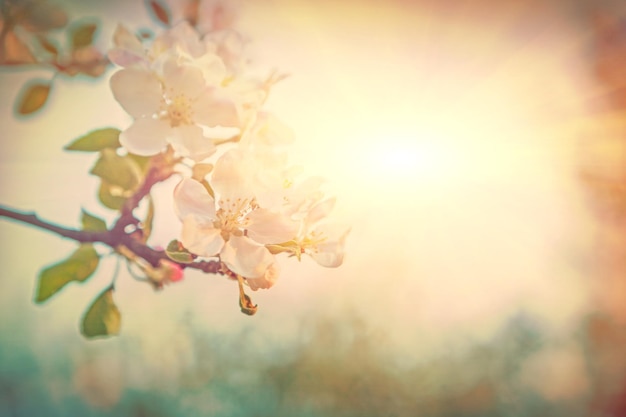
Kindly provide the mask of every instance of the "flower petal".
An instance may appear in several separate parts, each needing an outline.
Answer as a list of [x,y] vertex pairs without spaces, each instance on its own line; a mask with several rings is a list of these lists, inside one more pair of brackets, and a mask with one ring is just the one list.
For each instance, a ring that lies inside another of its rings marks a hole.
[[147,156],[153,155],[159,153],[165,147],[167,143],[166,139],[169,131],[171,130],[168,123],[163,121],[150,118],[139,118],[134,121],[133,124],[120,134],[120,143],[130,152],[138,155]]
[[251,220],[251,225],[246,229],[250,238],[262,244],[276,244],[288,241],[294,239],[299,229],[299,224],[286,216],[285,215],[261,208],[253,211],[246,217]]
[[200,56],[206,49],[204,45],[200,40],[199,34],[187,20],[182,20],[172,27],[162,33],[154,42],[152,46],[152,52],[156,54],[169,50],[175,50],[182,55],[187,54],[194,58]]
[[328,237],[327,239],[316,246],[316,251],[315,251],[309,255],[321,266],[334,268],[340,266],[343,262],[345,241],[350,231],[350,228],[339,229],[337,226],[327,225],[316,228],[316,232],[317,232]]
[[279,276],[280,271],[277,264],[273,263],[268,267],[264,276],[259,278],[246,278],[246,282],[253,291],[260,289],[268,289],[272,287],[275,283]]
[[260,278],[265,277],[267,270],[275,261],[274,256],[264,246],[259,244],[244,236],[231,236],[224,246],[221,252],[220,257],[230,270],[243,277],[248,278]]
[[194,113],[194,121],[198,123],[211,127],[219,126],[228,127],[239,127],[239,119],[236,105],[230,98],[223,94],[216,88],[207,88],[197,97],[192,106]]
[[163,65],[163,70],[164,82],[168,89],[171,89],[175,95],[182,94],[190,98],[195,98],[206,86],[201,70],[197,67],[190,65],[178,64],[175,58],[168,58]]
[[205,81],[208,85],[219,85],[223,82],[227,75],[226,67],[223,60],[219,56],[209,52],[197,58],[195,62],[202,70]]
[[228,198],[235,199],[238,197],[248,198],[253,196],[253,192],[251,183],[253,174],[253,170],[251,170],[252,161],[246,160],[244,154],[237,149],[231,149],[222,155],[216,162],[212,175],[211,184],[213,188],[220,197],[224,199]]
[[194,159],[197,162],[204,160],[213,154],[216,150],[213,140],[210,139],[204,136],[202,128],[195,125],[184,125],[172,129],[172,135],[170,138],[170,142],[175,151],[180,155]]
[[292,129],[281,121],[274,115],[268,112],[259,112],[253,127],[251,129],[247,139],[251,142],[270,147],[277,147],[287,145],[293,143],[295,140],[295,135]]
[[147,57],[142,44],[140,40],[124,26],[118,23],[113,36],[113,42],[115,47],[108,52],[108,56],[111,61],[116,64],[125,67],[139,63],[147,63]]
[[177,215],[181,220],[185,219],[192,214],[201,218],[206,222],[212,222],[215,218],[215,202],[201,183],[190,178],[185,178],[175,187],[173,195],[175,206],[175,211]]
[[318,203],[311,208],[307,216],[306,221],[309,224],[313,224],[319,221],[328,216],[334,207],[336,202],[336,198],[332,197],[324,200]]
[[155,74],[151,71],[145,69],[135,68],[127,68],[114,73],[110,81],[112,91],[115,98],[130,115],[136,118],[142,117],[151,116],[159,111],[162,99],[161,83]]
[[224,246],[224,240],[221,235],[221,230],[214,228],[212,224],[207,222],[203,219],[193,214],[191,214],[184,218],[181,236],[181,242],[185,248],[194,254],[205,257],[209,257],[216,256]]

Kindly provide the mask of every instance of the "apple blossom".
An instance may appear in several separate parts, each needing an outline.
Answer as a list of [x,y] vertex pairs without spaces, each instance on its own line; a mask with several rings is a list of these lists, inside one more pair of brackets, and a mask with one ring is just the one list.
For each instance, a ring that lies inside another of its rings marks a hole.
[[307,254],[323,267],[338,267],[343,263],[345,241],[350,231],[348,227],[329,221],[329,216],[335,204],[335,197],[325,198],[324,194],[320,189],[323,179],[316,177],[312,177],[300,183],[293,184],[288,187],[284,196],[285,206],[284,213],[301,222],[300,230],[294,239],[281,244],[268,246],[271,252],[276,254],[285,252],[300,259],[303,254]]
[[[250,281],[251,288],[269,288],[275,280],[276,273],[274,257],[264,245],[275,244],[292,239],[297,234],[298,224],[279,212],[259,206],[251,192],[251,188],[244,185],[241,189],[236,187],[238,172],[234,172],[229,181],[218,182],[214,184],[217,200],[212,197],[200,182],[187,178],[182,180],[175,189],[174,196],[176,212],[183,223],[181,238],[181,242],[191,253],[206,257],[219,256],[230,270]],[[236,197],[237,191],[249,192],[248,196]],[[215,171],[219,172],[225,166],[216,164]],[[240,183],[243,184],[248,179],[242,175]]]
[[185,58],[186,61],[191,61],[204,55],[207,51],[196,30],[186,22],[181,22],[157,36],[149,46],[144,45],[144,41],[132,33],[126,26],[118,24],[113,35],[113,46],[108,53],[109,59],[114,63],[122,67],[138,66],[143,67],[152,67],[170,56],[175,56],[180,59]]
[[169,0],[168,2],[171,7],[173,21],[176,22],[182,19],[191,23],[202,33],[208,33],[225,30],[232,27],[236,18],[239,6],[239,0]]
[[213,86],[207,84],[200,69],[193,65],[179,64],[172,58],[164,62],[162,75],[151,69],[139,68],[125,68],[115,73],[111,78],[111,88],[116,99],[135,120],[120,136],[120,141],[130,152],[142,155],[153,155],[159,152],[169,143],[180,154],[198,161],[210,156],[216,149],[212,140],[204,135],[203,126],[231,126],[236,124],[236,113],[232,102],[220,96],[219,91]]
[[123,68],[111,77],[111,86],[114,96],[126,111],[136,120],[122,135],[120,141],[130,152],[145,155],[157,154],[169,143],[182,156],[188,157],[198,162],[210,156],[215,150],[213,140],[220,136],[217,126],[234,129],[233,134],[242,134],[255,124],[257,114],[267,97],[273,78],[264,81],[243,77],[232,72],[233,61],[240,62],[240,42],[235,34],[202,40],[199,33],[187,22],[182,22],[158,35],[148,48],[124,26],[118,26],[113,37],[115,46],[109,53],[109,58]]
[[[254,291],[273,287],[280,274],[279,253],[300,259],[305,253],[325,268],[342,265],[349,228],[328,221],[336,200],[321,192],[322,179],[315,177],[296,182],[295,177],[300,168],[289,165],[287,148],[294,140],[293,130],[264,108],[271,87],[286,76],[274,71],[265,80],[249,76],[244,49],[246,38],[233,29],[233,0],[168,0],[179,3],[183,21],[172,17],[164,0],[150,0],[147,5],[165,29],[153,37],[138,37],[123,25],[118,25],[113,36],[113,47],[108,53],[109,60],[120,68],[109,78],[112,95],[132,119],[124,131],[114,127],[99,128],[77,138],[64,149],[71,151],[90,152],[100,155],[89,173],[100,178],[99,203],[117,214],[113,223],[82,210],[81,229],[65,228],[42,220],[35,215],[0,207],[0,216],[37,226],[81,244],[69,257],[43,269],[38,277],[35,303],[44,302],[73,281],[84,282],[95,272],[102,256],[92,245],[105,245],[127,262],[129,275],[157,289],[182,280],[184,270],[224,275],[239,282],[239,304],[243,313],[253,315],[258,308],[244,292],[244,285]],[[0,13],[0,28],[5,36],[0,42],[0,64],[9,65],[38,63],[37,49],[57,74],[101,76],[109,62],[92,42],[99,25],[86,23],[69,27],[69,54],[61,53],[45,32],[67,25],[66,13],[42,0],[20,0],[7,3]],[[120,333],[121,314],[114,302],[118,270],[84,313],[80,331],[88,339]],[[174,211],[181,223],[180,234],[164,248],[150,244],[155,218],[160,216],[152,188],[179,172],[183,177],[173,190]],[[41,107],[48,95],[50,83],[38,82],[28,86],[18,112],[26,115]],[[23,33],[38,41],[33,50],[17,35]]]

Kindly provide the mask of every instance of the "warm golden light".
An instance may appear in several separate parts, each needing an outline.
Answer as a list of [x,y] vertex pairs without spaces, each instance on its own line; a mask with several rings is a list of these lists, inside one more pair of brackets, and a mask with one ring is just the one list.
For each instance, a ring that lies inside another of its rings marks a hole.
[[[7,242],[0,255],[7,279],[0,297],[0,311],[7,320],[0,334],[8,342],[6,352],[27,352],[18,360],[39,365],[37,390],[93,402],[95,406],[154,391],[168,403],[198,409],[197,415],[261,414],[292,417],[304,408],[306,415],[508,415],[619,415],[609,410],[587,410],[623,387],[624,259],[624,111],[618,108],[600,115],[596,111],[623,90],[626,34],[609,26],[603,58],[590,53],[594,28],[583,4],[596,1],[378,0],[243,0],[240,28],[252,41],[248,44],[253,70],[265,76],[274,68],[291,76],[275,85],[265,105],[296,133],[290,160],[310,174],[327,178],[324,190],[337,197],[334,213],[351,228],[342,268],[321,269],[310,259],[281,258],[281,277],[270,291],[251,292],[260,312],[251,320],[238,314],[236,282],[197,273],[157,294],[120,272],[117,301],[124,315],[123,339],[69,349],[52,349],[64,345],[86,303],[67,302],[78,294],[85,301],[111,280],[114,260],[103,261],[100,274],[91,282],[75,286],[41,309],[32,305],[33,283],[40,268],[57,260],[72,248],[72,243],[38,231],[0,223]],[[61,151],[71,139],[91,129],[106,126],[126,128],[131,120],[111,95],[109,84],[61,79],[47,110],[33,119],[14,119],[10,99],[0,103],[6,138],[1,152],[2,202],[75,227],[81,207],[111,217],[96,201],[97,182],[88,172],[95,158]],[[151,243],[164,246],[180,232],[171,197],[178,175],[154,193],[158,218],[172,220],[155,224]],[[104,21],[102,43],[107,43],[118,19],[135,28],[151,25],[141,1],[132,13],[125,11],[130,2],[116,1],[115,19]],[[0,80],[6,97],[14,97],[31,72],[7,73]],[[29,372],[11,382],[25,405],[34,385]],[[592,183],[597,212],[609,219],[604,225],[591,213],[581,175]],[[615,85],[600,84],[593,73],[597,59],[604,59]],[[21,367],[9,354],[0,367]],[[59,382],[72,380],[60,371],[74,374],[75,389]]]
[[368,180],[398,190],[405,188],[413,184],[443,181],[448,177],[455,174],[458,164],[454,149],[446,146],[449,141],[434,133],[429,132],[417,133],[401,133],[391,131],[379,137],[374,137],[363,141],[362,148],[351,162],[352,169],[366,174]]

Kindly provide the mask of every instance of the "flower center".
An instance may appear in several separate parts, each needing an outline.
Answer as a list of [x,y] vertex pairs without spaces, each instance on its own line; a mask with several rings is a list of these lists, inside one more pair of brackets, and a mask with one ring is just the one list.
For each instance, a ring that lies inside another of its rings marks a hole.
[[176,127],[182,125],[189,125],[193,123],[193,119],[192,100],[184,94],[178,94],[166,98],[165,101],[164,118],[170,121],[171,127]]
[[304,238],[300,243],[300,249],[302,253],[318,253],[318,244],[322,243],[322,242],[326,241],[327,237],[322,233],[316,231],[312,231],[309,235]]
[[240,198],[234,199],[226,198],[228,199],[220,199],[218,203],[220,208],[217,211],[216,215],[217,219],[215,227],[220,228],[222,232],[222,235],[226,241],[230,234],[240,236],[245,234],[245,229],[250,225],[250,219],[246,217],[249,213],[258,207],[254,199],[244,199]]

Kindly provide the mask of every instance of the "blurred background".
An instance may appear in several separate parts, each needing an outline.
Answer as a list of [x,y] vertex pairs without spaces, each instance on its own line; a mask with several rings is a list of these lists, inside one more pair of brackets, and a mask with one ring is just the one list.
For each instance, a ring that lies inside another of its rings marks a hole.
[[[288,72],[291,76],[274,87],[266,106],[297,133],[291,159],[304,167],[306,174],[327,177],[326,191],[338,196],[337,217],[352,226],[344,266],[327,270],[308,260],[281,259],[282,275],[273,289],[250,294],[260,310],[252,318],[239,313],[236,284],[221,277],[188,272],[183,282],[157,292],[120,271],[115,298],[122,315],[122,335],[106,340],[86,341],[79,335],[79,319],[93,298],[110,282],[116,261],[102,260],[97,275],[83,285],[70,285],[43,306],[32,303],[38,270],[67,256],[76,244],[34,228],[1,219],[0,284],[0,415],[5,416],[517,416],[620,417],[626,415],[626,247],[624,235],[626,198],[626,7],[615,1],[361,0],[240,0],[235,26],[249,38],[248,52],[255,70]],[[113,99],[107,83],[111,68],[101,77],[57,77],[44,110],[30,116],[18,115],[14,104],[23,85],[34,79],[50,79],[50,72],[36,67],[4,66],[0,69],[1,99],[0,203],[67,226],[78,228],[81,208],[112,221],[114,216],[97,202],[97,178],[87,175],[95,156],[64,152],[62,147],[92,129],[109,126],[125,128],[131,120]],[[108,49],[115,24],[161,31],[142,0],[140,2],[57,1],[72,19],[92,19],[99,24],[97,46]],[[155,232],[150,243],[163,246],[178,234],[170,197],[174,181],[157,187]]]

